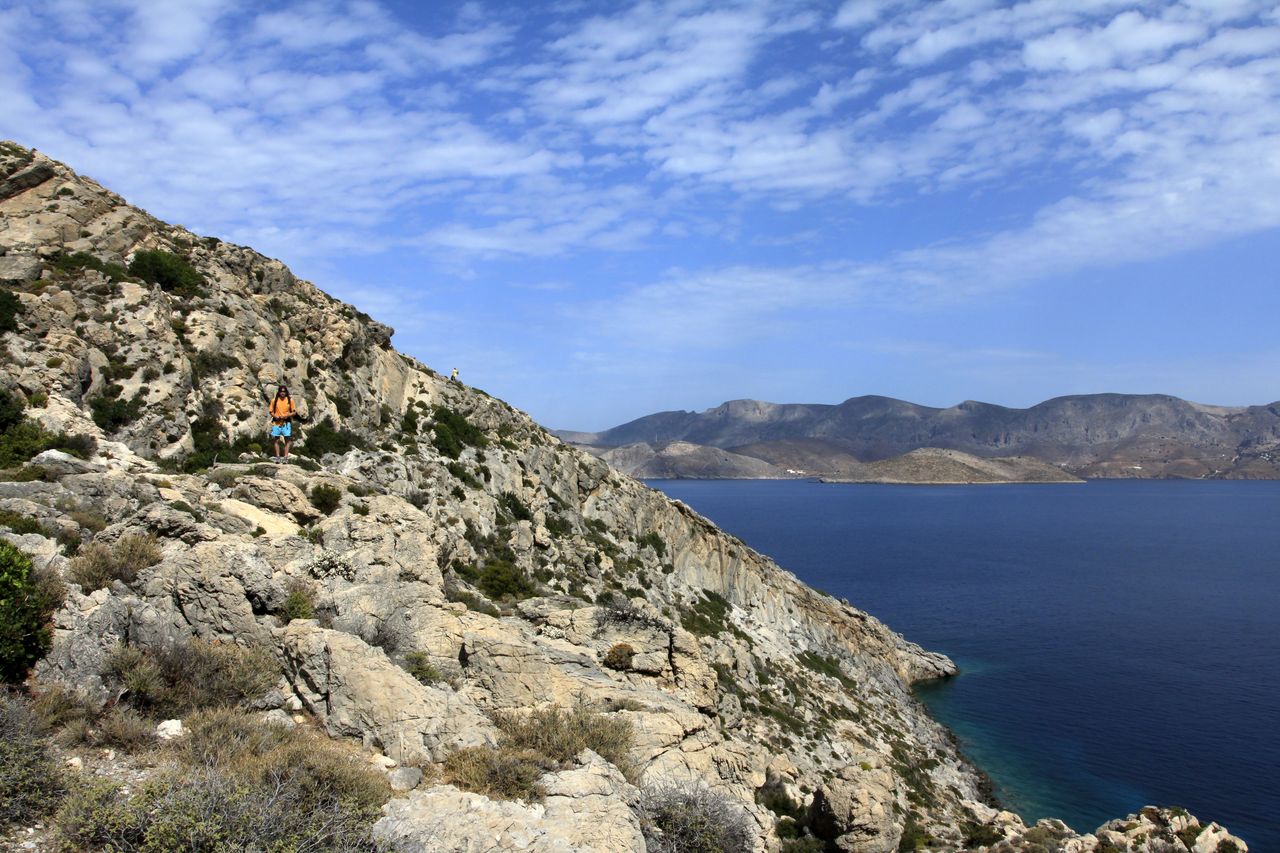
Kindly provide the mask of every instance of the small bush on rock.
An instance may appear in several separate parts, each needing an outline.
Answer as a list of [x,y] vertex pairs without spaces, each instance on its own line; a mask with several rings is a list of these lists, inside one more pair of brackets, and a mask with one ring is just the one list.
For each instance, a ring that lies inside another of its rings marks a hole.
[[109,385],[104,394],[88,400],[93,421],[105,432],[111,434],[134,422],[142,412],[144,401],[140,393],[127,401],[121,398],[122,388],[118,385]]
[[292,579],[288,585],[286,599],[281,614],[286,623],[298,619],[315,619],[314,590],[307,582],[297,579]]
[[162,560],[163,556],[155,536],[131,534],[123,537],[110,547],[102,543],[95,542],[83,547],[71,561],[69,575],[72,581],[80,585],[85,594],[107,587],[117,579],[128,585],[133,583],[143,569],[151,567]]
[[157,250],[144,250],[136,252],[128,269],[131,274],[151,283],[157,284],[165,291],[183,297],[189,298],[203,295],[204,277],[183,258],[170,252]]
[[23,680],[31,666],[48,652],[51,640],[48,620],[63,601],[65,590],[57,576],[47,571],[35,571],[29,557],[6,540],[0,540],[0,681],[14,684]]
[[483,432],[468,421],[464,415],[442,406],[436,406],[433,411],[433,433],[432,444],[443,455],[453,459],[458,459],[464,446],[484,447],[489,444]]
[[430,685],[444,681],[444,676],[431,662],[430,656],[426,653],[421,651],[411,651],[404,655],[405,664],[407,671],[423,684]]
[[196,709],[239,705],[259,697],[274,685],[279,675],[275,658],[262,648],[219,644],[193,639],[158,651],[134,646],[119,646],[108,657],[105,675],[121,689],[123,702],[145,714],[166,718],[183,717]]
[[331,418],[326,418],[320,422],[306,428],[303,437],[303,444],[309,456],[318,459],[329,453],[344,454],[355,448],[364,448],[368,445],[359,435],[345,428],[336,429]]
[[735,853],[754,847],[750,816],[732,800],[701,785],[651,787],[642,792],[641,809],[641,822],[649,853]]
[[310,496],[312,504],[321,512],[326,515],[330,515],[339,505],[342,495],[341,490],[335,487],[323,484],[318,484],[312,488]]
[[625,672],[631,668],[632,661],[636,653],[633,647],[626,643],[619,643],[612,646],[603,657],[603,664],[607,667]]
[[503,746],[519,750],[532,750],[553,760],[562,766],[569,765],[583,749],[590,749],[630,776],[632,768],[628,753],[635,739],[631,723],[625,717],[597,712],[579,703],[569,710],[554,706],[524,714],[501,712],[495,716],[495,723],[503,734]]
[[47,535],[44,529],[36,519],[19,513],[6,510],[0,510],[0,527],[7,527],[14,533],[18,535],[32,534]]
[[485,747],[472,747],[459,750],[447,757],[444,763],[444,778],[456,786],[494,798],[532,800],[541,799],[544,793],[537,781],[544,773],[554,768],[554,763],[535,751]]

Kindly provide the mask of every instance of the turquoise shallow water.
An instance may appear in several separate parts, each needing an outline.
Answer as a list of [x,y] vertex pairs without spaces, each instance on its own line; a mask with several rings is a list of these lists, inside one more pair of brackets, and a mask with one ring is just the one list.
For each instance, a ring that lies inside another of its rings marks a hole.
[[967,753],[990,774],[1003,801],[1028,819],[1055,815],[1083,832],[1149,804],[1185,806],[1204,820],[1217,820],[1245,839],[1255,852],[1280,849],[1280,632],[1280,482],[1095,481],[1084,485],[937,487],[821,484],[795,481],[655,481],[650,483],[691,506],[810,583],[867,610],[919,644],[951,655],[963,669],[959,677],[918,689],[918,695],[959,737]]

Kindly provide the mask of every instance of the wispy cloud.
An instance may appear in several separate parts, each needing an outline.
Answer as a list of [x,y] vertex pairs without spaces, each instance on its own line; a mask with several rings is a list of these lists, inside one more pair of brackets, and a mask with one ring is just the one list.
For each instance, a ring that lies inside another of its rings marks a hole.
[[[1270,0],[1116,0],[973,2],[966,0],[850,0],[838,5],[759,0],[649,0],[621,5],[568,3],[530,9],[474,3],[429,9],[370,0],[309,0],[261,6],[237,0],[35,0],[0,7],[0,134],[41,146],[164,217],[324,269],[348,253],[385,254],[401,267],[424,263],[452,275],[563,283],[548,313],[601,332],[571,337],[584,355],[615,346],[722,352],[749,330],[802,337],[807,319],[833,312],[890,312],[952,305],[1080,270],[1157,259],[1280,227],[1280,12]],[[347,279],[344,287],[369,299],[380,282]]]

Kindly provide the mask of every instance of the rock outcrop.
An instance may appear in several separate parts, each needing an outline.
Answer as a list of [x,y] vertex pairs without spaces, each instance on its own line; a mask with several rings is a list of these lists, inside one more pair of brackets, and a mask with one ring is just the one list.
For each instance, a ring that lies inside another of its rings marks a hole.
[[[47,429],[96,439],[91,459],[44,456],[0,482],[0,508],[35,519],[46,533],[0,533],[69,582],[69,595],[55,617],[53,650],[34,672],[36,684],[64,684],[102,702],[111,698],[106,660],[120,644],[160,649],[192,639],[266,648],[279,663],[284,694],[264,708],[283,724],[304,711],[333,736],[357,739],[410,771],[397,778],[408,794],[388,802],[377,834],[395,850],[644,850],[637,795],[656,786],[705,785],[747,817],[756,850],[779,850],[777,810],[813,817],[813,828],[841,850],[890,851],[908,830],[948,850],[964,846],[966,827],[983,826],[1009,840],[1035,832],[987,802],[981,778],[908,692],[911,682],[954,673],[952,661],[912,644],[864,612],[817,592],[689,509],[562,442],[505,403],[443,377],[390,347],[390,331],[253,251],[166,225],[42,154],[0,145],[0,268],[20,304],[15,330],[1,334],[0,387],[27,403],[26,415]],[[495,741],[494,720],[505,712],[581,704],[634,731],[626,775],[592,752],[542,776],[540,802],[506,802],[431,781],[452,751]],[[117,543],[134,534],[156,536],[159,560],[94,592],[72,583],[68,551],[74,541]],[[266,394],[288,381],[306,415],[296,465],[261,461]],[[197,277],[147,281],[129,270],[141,252],[156,252]],[[1073,850],[1100,850],[1097,837],[1084,835]]]

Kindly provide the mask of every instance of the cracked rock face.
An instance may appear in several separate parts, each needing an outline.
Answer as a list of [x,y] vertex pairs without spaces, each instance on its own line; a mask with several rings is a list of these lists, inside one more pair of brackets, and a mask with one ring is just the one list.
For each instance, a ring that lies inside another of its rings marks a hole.
[[[494,713],[581,703],[631,724],[633,777],[640,787],[697,784],[728,798],[751,821],[756,850],[778,850],[777,816],[760,802],[780,796],[840,850],[894,850],[909,823],[941,849],[962,848],[967,825],[987,827],[1010,849],[1031,849],[1058,828],[1030,827],[986,801],[980,778],[910,694],[910,683],[955,672],[952,662],[911,643],[862,611],[817,592],[686,507],[562,443],[511,406],[439,375],[390,347],[390,330],[295,277],[277,260],[160,222],[62,165],[13,146],[0,146],[0,277],[22,302],[17,331],[0,334],[0,386],[30,403],[26,414],[47,429],[94,437],[98,451],[87,461],[48,455],[27,482],[0,482],[0,508],[35,518],[48,535],[0,533],[66,579],[71,562],[57,536],[112,544],[131,534],[155,535],[162,560],[91,594],[73,584],[54,622],[54,648],[35,670],[36,684],[66,684],[103,703],[113,697],[104,662],[120,643],[159,648],[192,639],[266,647],[281,665],[286,693],[263,708],[308,713],[333,736],[357,739],[394,763],[424,770],[428,781],[387,804],[378,835],[399,850],[642,851],[636,787],[593,752],[542,778],[544,802],[505,802],[430,781],[452,750],[497,742]],[[266,400],[284,380],[309,418],[295,449],[311,461],[278,466],[254,457],[250,440],[266,447]],[[177,294],[128,276],[129,258],[140,249],[173,252],[205,277],[201,293]],[[1149,849],[1156,831],[1175,833],[1172,814],[1151,810],[1147,836],[1123,823],[1092,836],[1062,835],[1076,850]],[[136,418],[94,422],[94,403],[138,400]],[[208,470],[186,471],[175,460],[213,442]],[[1208,826],[1202,841],[1230,839],[1220,827]]]
[[[588,750],[578,758],[579,767],[545,775],[541,783],[546,793],[542,803],[498,802],[442,784],[413,792],[405,799],[393,801],[384,808],[384,817],[375,825],[375,837],[397,853],[433,853],[444,850],[480,853],[520,850],[542,853],[614,853],[646,850],[635,808],[640,794],[613,766]],[[465,814],[465,822],[456,819]]]

